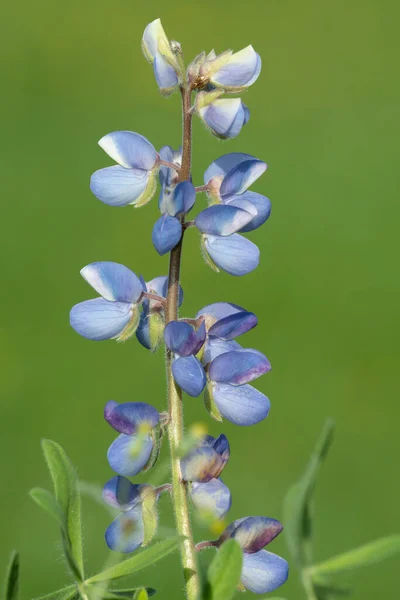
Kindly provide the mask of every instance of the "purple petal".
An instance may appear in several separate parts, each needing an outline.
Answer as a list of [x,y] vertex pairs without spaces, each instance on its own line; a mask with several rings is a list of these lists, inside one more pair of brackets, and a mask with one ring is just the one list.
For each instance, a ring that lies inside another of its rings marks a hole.
[[228,236],[240,230],[253,219],[256,213],[255,208],[250,212],[233,206],[220,204],[211,206],[200,212],[196,217],[194,221],[196,226],[202,233],[220,236]]
[[213,447],[204,445],[191,451],[180,461],[182,477],[184,481],[188,481],[207,482],[214,478],[218,477],[222,471],[228,459],[220,455]]
[[227,341],[216,338],[210,338],[210,336],[207,340],[202,358],[202,362],[204,365],[209,363],[215,359],[218,355],[231,351],[241,349],[240,344],[232,340]]
[[156,52],[153,65],[154,69],[154,72],[157,84],[161,92],[166,95],[172,92],[174,88],[178,85],[178,78],[176,73],[174,69],[160,53]]
[[142,544],[144,539],[144,526],[142,516],[142,506],[139,504],[130,510],[123,513],[113,521],[106,531],[105,535],[105,539],[108,547],[112,550],[123,553],[128,553],[132,552]]
[[241,162],[230,170],[222,182],[220,189],[220,196],[224,199],[237,194],[241,194],[247,190],[265,171],[267,167],[266,163],[257,159],[249,159],[249,160]]
[[191,488],[191,499],[196,509],[207,514],[211,514],[218,519],[222,519],[231,508],[232,500],[229,488],[219,479],[215,478],[206,483],[193,482]]
[[254,313],[243,311],[231,315],[217,321],[209,330],[209,335],[226,340],[231,340],[245,333],[253,328],[257,325],[258,321],[257,317]]
[[197,330],[187,323],[180,321],[171,321],[166,327],[164,331],[164,339],[167,346],[170,350],[182,356],[188,356],[193,354],[197,354],[204,343],[206,335],[205,323],[203,322]]
[[100,341],[114,338],[120,335],[128,325],[132,317],[132,308],[129,304],[120,302],[110,302],[101,298],[97,298],[91,300],[85,301],[74,306],[70,313],[70,324],[77,333],[86,338],[95,341]]
[[171,251],[180,241],[182,234],[182,226],[178,219],[167,214],[163,214],[156,222],[153,228],[152,235],[152,241],[155,248],[160,255],[163,255]]
[[271,211],[271,203],[268,198],[255,192],[247,191],[240,195],[229,197],[226,204],[231,205],[247,210],[249,201],[256,209],[257,213],[249,223],[240,230],[243,232],[247,232],[255,230],[259,227],[269,218]]
[[93,194],[100,200],[106,204],[113,206],[125,206],[136,203],[145,191],[149,181],[149,172],[139,169],[127,169],[116,165],[110,167],[104,168],[97,171],[91,176],[90,184],[90,188]]
[[267,545],[280,534],[283,529],[282,525],[278,520],[264,517],[247,517],[241,522],[240,522],[230,536],[237,540],[244,552],[251,554],[259,551]]
[[204,241],[206,250],[217,267],[235,276],[242,276],[252,271],[258,266],[260,253],[258,248],[254,243],[238,234],[233,234],[230,236],[224,237],[208,235],[204,237]]
[[120,476],[115,476],[106,483],[103,489],[102,496],[104,501],[108,504],[121,510],[129,510],[139,502],[141,501],[140,492],[140,485],[132,484],[127,478]]
[[152,144],[144,137],[136,133],[128,131],[116,131],[106,135],[100,139],[99,144],[106,153],[121,166],[128,169],[142,169],[146,171],[152,170],[155,166],[158,159],[158,155]]
[[146,403],[138,402],[130,402],[118,404],[114,401],[110,401],[105,405],[104,415],[107,422],[117,431],[128,435],[135,433],[140,426],[145,426],[150,429],[156,427],[159,421],[159,414],[156,408]]
[[236,137],[240,133],[241,129],[245,123],[245,113],[242,101],[238,98],[233,99],[218,99],[211,103],[199,109],[199,115],[216,136],[222,139],[228,139]]
[[226,176],[228,172],[242,162],[250,160],[257,160],[254,156],[244,153],[229,153],[222,156],[217,159],[209,166],[205,172],[204,177],[204,183],[206,184],[214,177],[222,176]]
[[270,407],[270,402],[266,396],[250,385],[234,386],[222,383],[218,383],[213,386],[213,399],[219,411],[223,417],[235,424],[243,426],[253,425],[260,422],[267,417]]
[[206,381],[204,370],[199,360],[193,356],[186,357],[181,357],[175,360],[172,365],[172,371],[175,381],[188,395],[195,397],[199,396],[205,387]]
[[149,460],[152,451],[153,443],[152,437],[142,434],[138,436],[121,434],[111,445],[108,450],[107,456],[110,467],[118,474],[128,477],[136,475],[142,470]]
[[227,461],[230,455],[230,447],[229,442],[227,438],[223,433],[218,438],[214,438],[208,435],[205,438],[205,443],[210,446]]
[[133,303],[137,303],[143,292],[143,285],[139,278],[129,269],[121,264],[110,262],[95,262],[84,267],[80,272],[83,278],[106,300]]
[[289,569],[288,563],[282,558],[265,550],[253,554],[244,554],[244,558],[241,581],[246,589],[258,594],[262,594],[272,592],[285,583],[288,577]]
[[271,365],[267,358],[260,352],[252,349],[240,349],[220,355],[213,360],[209,368],[209,376],[211,380],[220,383],[228,383],[232,385],[240,385],[245,384],[257,378],[271,370]]

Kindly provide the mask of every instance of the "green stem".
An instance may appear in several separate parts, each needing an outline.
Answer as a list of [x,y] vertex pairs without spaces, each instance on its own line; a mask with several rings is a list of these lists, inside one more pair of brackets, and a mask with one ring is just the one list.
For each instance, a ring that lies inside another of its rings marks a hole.
[[307,570],[303,569],[302,574],[301,576],[304,589],[305,589],[307,600],[319,600],[317,595],[315,591],[314,585],[311,577],[307,571]]
[[[179,456],[178,450],[183,438],[183,418],[182,391],[175,383],[171,370],[173,358],[172,353],[167,349],[166,356],[169,414],[168,435],[170,448],[172,481],[172,495],[177,533],[182,536],[180,550],[188,600],[198,600],[200,593],[200,582],[197,565],[197,561],[189,514],[187,485],[182,481]],[[169,278],[167,301],[165,312],[167,323],[178,318],[178,306],[181,256],[183,236],[182,232],[182,238],[176,247],[170,253]],[[191,131],[191,115],[190,111],[191,99],[191,91],[185,86],[181,87],[183,118],[182,163],[179,173],[179,181],[184,181],[190,179],[192,138]]]

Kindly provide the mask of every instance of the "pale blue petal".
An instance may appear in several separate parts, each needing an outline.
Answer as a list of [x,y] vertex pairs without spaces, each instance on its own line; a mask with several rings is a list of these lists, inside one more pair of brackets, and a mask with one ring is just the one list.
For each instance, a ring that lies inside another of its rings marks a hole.
[[256,209],[257,213],[249,223],[241,229],[241,232],[247,232],[255,230],[259,227],[269,218],[271,211],[271,203],[268,198],[260,194],[251,191],[247,191],[240,195],[235,195],[226,200],[226,204],[236,206],[245,210],[248,210],[248,203],[251,203]]
[[260,72],[260,63],[258,54],[254,50],[251,45],[232,55],[227,63],[221,67],[211,78],[211,82],[219,87],[234,88],[239,88],[251,85],[257,78]]
[[208,338],[204,351],[202,358],[202,362],[204,365],[212,361],[221,354],[231,351],[241,349],[240,344],[233,340],[228,341],[217,338]]
[[248,107],[242,101],[242,105],[244,116],[244,125],[248,123],[250,119],[250,111]]
[[141,436],[121,434],[109,447],[107,455],[108,461],[112,469],[118,474],[128,477],[133,476],[139,473],[147,463],[151,455],[153,444],[152,438],[148,435],[139,435]]
[[178,83],[178,78],[176,73],[174,69],[158,51],[155,56],[153,65],[156,81],[159,88],[162,93],[170,93]]
[[158,155],[152,144],[146,138],[139,134],[128,131],[116,131],[106,135],[100,139],[99,144],[106,153],[121,166],[130,169],[142,169],[146,171],[151,171],[155,166],[158,159]]
[[258,594],[264,594],[275,590],[286,582],[288,577],[289,569],[287,561],[280,557],[267,551],[262,550],[254,554],[244,554],[244,557],[241,581],[246,589]]
[[137,503],[141,501],[140,491],[141,485],[132,484],[127,478],[120,476],[115,476],[107,482],[104,486],[102,494],[103,500],[109,505],[124,511],[133,508]]
[[218,204],[209,207],[200,212],[196,217],[194,221],[195,225],[202,233],[220,236],[228,236],[240,230],[253,219],[256,213],[255,209],[250,205],[252,212],[228,205]]
[[99,341],[113,338],[118,336],[128,324],[132,315],[132,310],[130,305],[126,303],[105,301],[102,297],[97,299],[88,300],[74,306],[70,313],[70,324],[77,333],[86,338],[95,341]]
[[264,173],[267,168],[266,163],[257,159],[252,159],[250,160],[241,162],[229,171],[222,182],[220,189],[220,193],[221,197],[224,201],[233,195],[240,194],[244,192]]
[[222,156],[217,159],[209,166],[205,172],[204,177],[204,183],[207,184],[211,178],[219,176],[225,176],[232,169],[242,162],[250,160],[257,160],[254,156],[244,153],[229,153]]
[[[147,291],[156,294],[165,298],[167,297],[168,287],[168,276],[158,276],[147,282]],[[183,301],[183,290],[181,286],[179,286],[179,307]]]
[[206,376],[203,368],[199,360],[193,356],[187,357],[180,357],[173,362],[172,367],[172,373],[177,384],[189,395],[195,397],[199,396],[205,387],[206,381]]
[[150,172],[137,169],[127,169],[117,165],[116,166],[108,167],[97,171],[92,175],[90,183],[90,189],[96,197],[106,204],[113,206],[126,206],[134,203],[138,200],[145,190],[147,186]]
[[106,531],[105,538],[107,545],[111,550],[122,553],[130,553],[137,549],[144,541],[144,526],[142,516],[142,506],[139,504],[130,510],[123,513],[113,521]]
[[245,309],[233,303],[223,302],[217,302],[211,304],[204,307],[197,313],[196,318],[202,315],[210,315],[214,317],[218,320],[240,312],[245,312]]
[[238,97],[234,99],[218,99],[199,110],[199,114],[206,124],[213,132],[216,136],[225,139],[234,138],[240,133],[241,129],[245,122],[245,112],[241,101]]
[[152,235],[152,241],[155,248],[160,255],[163,255],[171,251],[180,241],[182,233],[182,226],[178,219],[167,214],[163,214],[156,222],[153,228]]
[[214,516],[218,519],[222,519],[231,508],[232,500],[229,488],[219,479],[215,479],[215,478],[206,483],[193,482],[191,488],[191,499],[196,509],[207,514],[210,514]]
[[143,285],[138,277],[132,271],[122,264],[108,261],[90,263],[79,271],[83,277],[105,300],[132,303],[136,303],[140,298],[143,292]]
[[232,385],[243,385],[257,378],[271,370],[271,365],[267,358],[260,352],[252,349],[241,349],[220,355],[214,359],[209,368],[208,373],[211,380],[220,383],[229,383]]
[[213,398],[218,409],[222,416],[235,424],[243,426],[253,425],[261,421],[267,417],[270,407],[270,403],[267,397],[256,389],[248,384],[240,386],[234,386],[222,383],[218,383],[213,386]]
[[254,243],[238,234],[233,234],[227,237],[215,236],[204,236],[205,246],[208,253],[215,264],[221,269],[235,276],[242,276],[252,271],[258,266],[260,254],[258,248]]

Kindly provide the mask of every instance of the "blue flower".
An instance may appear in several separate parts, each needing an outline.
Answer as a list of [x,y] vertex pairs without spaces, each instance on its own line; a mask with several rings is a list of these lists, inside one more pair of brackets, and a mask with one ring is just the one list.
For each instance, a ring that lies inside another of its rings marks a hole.
[[150,201],[156,189],[156,177],[160,164],[160,158],[153,146],[146,138],[136,133],[128,131],[115,131],[100,139],[99,144],[108,155],[115,160],[118,164],[114,166],[101,169],[95,172],[91,177],[90,188],[94,195],[104,203],[114,206],[124,206],[132,204],[138,207],[143,205]]
[[150,497],[156,496],[156,492],[152,486],[144,484],[137,485],[132,483],[124,477],[120,476],[115,476],[104,485],[103,492],[103,498],[106,503],[115,508],[119,509],[121,513],[111,524],[107,529],[105,535],[105,539],[108,547],[112,550],[123,553],[129,553],[133,551],[143,544],[145,535],[145,527],[143,519],[143,501]]
[[153,245],[159,254],[163,255],[171,251],[180,241],[182,234],[182,223],[178,216],[188,213],[195,203],[196,193],[194,186],[190,181],[185,181],[177,184],[173,191],[166,194],[164,193],[160,204],[160,208],[162,215],[156,222],[153,228],[152,235]]
[[[208,342],[217,339],[228,341],[233,339],[245,333],[253,328],[257,325],[258,320],[256,315],[233,303],[221,302],[217,302],[204,307],[197,313],[196,318],[204,317],[207,327]],[[205,362],[209,362],[213,359],[211,358]]]
[[231,493],[229,489],[220,478],[214,478],[205,483],[193,482],[191,485],[190,494],[193,504],[198,511],[206,516],[210,515],[215,517],[217,519],[222,519],[231,508],[232,502]]
[[239,92],[253,84],[258,77],[261,71],[261,57],[256,53],[251,45],[235,53],[229,50],[217,56],[213,52],[208,58],[200,67],[199,74],[204,83],[209,82],[214,86],[230,92]]
[[120,404],[114,401],[110,401],[105,406],[104,415],[107,422],[120,434],[110,446],[107,455],[108,461],[112,469],[121,476],[133,476],[140,472],[147,464],[151,456],[154,444],[154,437],[153,430],[159,422],[159,412],[149,404],[138,402],[132,402]]
[[153,65],[155,77],[161,93],[166,96],[173,92],[178,86],[180,79],[180,67],[175,54],[162,26],[160,19],[156,19],[148,25],[145,29],[142,40],[142,48],[145,58]]
[[249,121],[250,115],[250,111],[240,98],[221,98],[222,91],[214,92],[198,92],[196,99],[196,111],[199,116],[212,133],[221,139],[227,139],[236,137],[240,132],[243,126]]
[[164,333],[164,338],[167,348],[175,354],[175,359],[172,364],[172,372],[175,380],[185,392],[192,396],[198,396],[204,389],[206,382],[206,376],[202,365],[198,358],[194,355],[198,353],[205,342],[206,336],[206,327],[204,322],[201,323],[197,330],[187,323],[179,321],[172,321],[166,327]]
[[[159,171],[159,180],[161,188],[159,199],[159,209],[162,214],[168,212],[167,208],[164,204],[173,192],[174,188],[178,182],[178,171],[162,164]],[[166,145],[161,148],[159,154],[161,159],[166,162],[171,164],[175,164],[180,167],[182,159],[182,147],[175,151],[172,147]]]
[[101,297],[85,301],[74,306],[70,313],[70,323],[77,333],[88,339],[96,341],[115,338],[119,341],[124,341],[135,333],[139,320],[139,304],[142,298],[143,286],[139,278],[125,266],[112,262],[95,262],[83,268],[80,275],[99,293]]
[[262,549],[274,539],[281,532],[283,528],[279,521],[270,518],[260,517],[246,517],[235,521],[223,532],[216,545],[220,545],[228,538],[235,538],[243,550],[243,566],[241,578],[241,582],[246,589],[255,593],[260,594],[271,592],[285,583],[288,577],[289,566],[286,560],[272,553]]

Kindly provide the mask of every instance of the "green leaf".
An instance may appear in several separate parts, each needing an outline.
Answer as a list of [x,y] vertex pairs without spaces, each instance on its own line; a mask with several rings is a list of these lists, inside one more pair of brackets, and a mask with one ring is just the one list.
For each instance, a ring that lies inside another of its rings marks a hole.
[[33,600],[72,600],[72,598],[79,597],[76,585],[71,585],[37,598]]
[[159,542],[148,548],[92,577],[87,580],[87,583],[92,583],[116,579],[131,574],[147,567],[157,562],[175,550],[181,541],[182,537],[176,537]]
[[19,596],[19,554],[15,551],[13,551],[10,557],[9,564],[6,572],[5,583],[5,594],[4,596],[5,600],[17,600]]
[[149,597],[145,588],[140,588],[142,589],[137,590],[136,594],[135,592],[134,600],[148,600]]
[[237,541],[232,538],[223,543],[209,567],[207,574],[207,582],[204,596],[204,600],[231,600],[235,593],[240,580],[242,570],[243,558],[243,553]]
[[290,551],[299,568],[310,564],[312,559],[312,529],[311,502],[316,483],[317,477],[321,466],[327,454],[333,440],[334,424],[330,419],[325,423],[323,431],[304,473],[298,482],[290,488],[285,498],[284,507],[284,519],[287,543]]
[[50,440],[42,440],[42,446],[46,461],[53,481],[56,500],[62,512],[64,520],[64,527],[65,533],[63,537],[65,553],[71,569],[79,581],[83,581],[84,575],[82,541],[81,510],[81,502],[78,481],[75,469],[62,448],[56,443]]
[[144,528],[144,532],[143,547],[148,546],[151,542],[156,534],[158,523],[157,495],[154,489],[149,486],[143,487],[142,500],[142,517]]
[[59,506],[55,497],[52,493],[44,489],[40,488],[32,488],[29,493],[29,494],[36,504],[42,508],[46,512],[50,514],[57,522],[62,529],[65,529],[65,518],[63,513]]
[[126,589],[110,590],[104,593],[103,597],[102,595],[103,600],[122,600],[135,598],[134,594],[144,589],[147,595],[146,598],[153,596],[157,591],[153,588],[129,588],[131,589]]
[[344,553],[331,558],[309,568],[311,575],[316,577],[326,575],[333,575],[378,563],[400,552],[400,535],[391,535],[380,539]]

